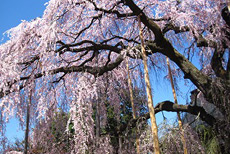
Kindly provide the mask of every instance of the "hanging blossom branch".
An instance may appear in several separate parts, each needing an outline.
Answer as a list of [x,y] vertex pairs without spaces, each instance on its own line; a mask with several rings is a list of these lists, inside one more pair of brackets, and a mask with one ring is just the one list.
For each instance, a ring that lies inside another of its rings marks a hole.
[[[112,70],[118,66],[123,60],[123,55],[121,55],[117,57],[117,58],[114,62],[101,67],[99,66],[91,67],[93,66],[78,66],[62,67],[48,71],[49,72],[38,73],[34,75],[34,77],[35,79],[40,78],[43,76],[48,75],[52,75],[60,73],[64,73],[81,72],[87,72],[91,74],[96,76],[100,76],[104,74],[104,73]],[[3,96],[7,95],[13,91],[8,90],[10,91],[1,91],[0,94],[0,98],[5,97]],[[30,79],[31,76],[24,76],[26,77],[21,77],[20,80],[21,81]],[[19,88],[19,90],[23,89],[24,87],[22,84]],[[12,83],[15,84],[16,82],[16,81]]]

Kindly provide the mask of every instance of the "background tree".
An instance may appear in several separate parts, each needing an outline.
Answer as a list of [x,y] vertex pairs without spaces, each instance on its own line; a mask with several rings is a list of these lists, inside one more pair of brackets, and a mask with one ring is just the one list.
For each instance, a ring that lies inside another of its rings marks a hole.
[[[106,136],[108,136],[110,140],[110,143],[113,148],[113,153],[121,153],[119,152],[134,153],[135,151],[135,141],[136,137],[140,135],[135,132],[136,128],[125,130],[120,133],[119,128],[123,125],[127,125],[132,118],[133,111],[129,96],[129,92],[127,88],[120,93],[120,115],[118,120],[115,110],[113,106],[111,106],[109,102],[99,102],[101,108],[105,103],[106,111],[104,112],[100,112],[100,118],[102,123],[99,125],[100,131],[100,136],[96,136],[97,127],[96,120],[96,106],[97,102],[94,102],[95,107],[93,109],[94,113],[92,117],[94,121],[94,125],[95,139],[90,146],[92,151],[90,152],[95,152],[100,149],[101,140]],[[73,149],[75,144],[74,139],[74,130],[72,121],[68,122],[69,117],[67,113],[61,111],[56,113],[54,117],[50,117],[48,121],[43,120],[36,125],[32,134],[30,138],[34,138],[30,150],[33,153],[69,153]],[[148,112],[147,107],[145,103],[146,101],[144,97],[144,91],[138,88],[133,89],[135,95],[135,99],[134,103],[140,116],[141,116]],[[147,124],[145,121],[139,124],[139,130],[144,130]],[[101,96],[107,93],[100,93]],[[101,114],[105,112],[105,115]],[[106,116],[106,123],[105,121]]]

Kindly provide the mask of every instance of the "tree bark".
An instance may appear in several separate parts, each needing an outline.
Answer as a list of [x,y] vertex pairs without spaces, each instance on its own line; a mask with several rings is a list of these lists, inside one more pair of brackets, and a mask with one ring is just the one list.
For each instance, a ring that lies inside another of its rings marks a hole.
[[26,123],[25,138],[24,153],[25,154],[29,153],[28,152],[28,148],[29,144],[28,142],[29,134],[29,130],[30,116],[30,107],[32,100],[32,90],[31,88],[29,96],[29,100],[27,104],[27,108]]
[[[209,125],[213,127],[214,127],[217,120],[211,115],[206,112],[204,108],[199,106],[183,105],[176,104],[170,101],[165,101],[158,103],[155,107],[155,114],[156,114],[162,111],[175,112],[186,112],[195,115],[199,115],[201,119],[202,120],[206,122]],[[126,125],[122,125],[120,126],[118,131],[116,132],[122,132],[126,130],[128,126],[129,127],[131,128],[136,127],[137,120],[139,122],[146,120],[150,118],[150,113],[146,113],[145,115],[141,116],[136,119],[133,119],[129,121]]]

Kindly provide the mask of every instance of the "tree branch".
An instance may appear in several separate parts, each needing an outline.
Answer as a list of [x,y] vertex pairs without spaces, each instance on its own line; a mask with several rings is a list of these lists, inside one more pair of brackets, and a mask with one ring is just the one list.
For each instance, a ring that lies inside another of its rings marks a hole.
[[[49,76],[50,75],[52,75],[60,73],[64,73],[81,72],[86,72],[91,74],[95,76],[100,76],[104,74],[106,72],[111,71],[115,68],[118,67],[123,60],[123,55],[119,55],[114,62],[111,63],[104,66],[96,67],[86,66],[88,65],[78,66],[62,67],[58,68],[48,71]],[[17,91],[15,90],[8,90],[6,91],[0,91],[0,98],[1,98],[11,93]],[[9,87],[13,85],[14,84],[18,83],[20,81],[27,80],[31,78],[31,75],[27,76],[21,77],[19,81],[16,81],[16,80],[11,83]],[[47,74],[46,72],[41,72],[43,73],[38,73],[34,75],[35,80],[36,79],[41,77]],[[19,90],[23,89],[24,87],[22,84],[19,88]]]
[[[199,114],[201,119],[211,126],[214,126],[215,122],[216,124],[216,119],[211,115],[206,112],[204,108],[199,106],[183,105],[179,105],[174,103],[170,101],[159,102],[155,107],[155,114],[156,114],[162,111],[175,112],[186,112],[194,115],[198,115]],[[142,116],[141,116],[136,119],[134,119],[130,120],[128,124],[123,125],[118,128],[118,132],[122,132],[126,130],[127,128],[131,128],[136,127],[137,123],[143,121],[144,121],[150,118],[150,117],[149,113],[147,113]]]
[[189,31],[190,30],[188,26],[180,27],[178,27],[171,23],[167,23],[169,24],[166,24],[162,31],[164,34],[171,30],[173,30],[175,33],[176,34]]
[[111,9],[107,10],[108,9],[99,8],[96,4],[96,3],[92,1],[88,1],[94,5],[96,11],[102,11],[104,13],[111,14],[115,14],[118,18],[127,17],[133,16],[136,14],[132,13],[127,13],[123,14],[121,13],[117,10],[113,10],[115,7],[121,3],[123,2],[121,1],[117,2]]
[[[119,52],[123,49],[121,48],[116,47],[118,46],[107,45],[109,44],[102,44],[106,42],[105,40],[101,43],[96,43],[90,40],[83,40],[83,41],[71,44],[66,44],[60,41],[56,42],[62,45],[62,46],[54,52],[58,53],[58,51],[61,55],[62,54],[67,51],[71,52],[76,53],[84,51],[97,50],[109,50],[113,51],[117,53],[121,53]],[[90,45],[85,47],[79,48],[76,47],[84,45],[86,44],[90,44]],[[113,39],[108,39],[111,40]]]
[[125,5],[126,5],[132,10],[135,15],[139,16],[140,14],[140,19],[142,23],[146,26],[154,33],[155,37],[155,41],[158,42],[165,41],[164,38],[163,34],[160,27],[151,19],[147,17],[143,11],[132,1],[134,0],[123,0],[125,1]]
[[[201,72],[187,59],[176,50],[168,40],[164,36],[160,28],[154,21],[147,17],[139,7],[131,0],[125,0],[125,4],[137,15],[140,15],[141,22],[146,26],[153,32],[155,36],[155,40],[153,41],[149,41],[145,44],[152,50],[153,54],[155,52],[159,52],[163,54],[168,57],[177,64],[184,73],[186,78],[190,79],[204,94],[208,94],[207,88],[208,89],[209,89],[211,80],[208,76],[205,75]],[[157,48],[155,47],[163,49],[161,50],[153,50]]]
[[[174,49],[169,41],[165,41],[165,43],[158,43],[151,41],[147,41],[146,44],[148,48],[150,48],[153,53],[158,52],[163,54],[168,57],[177,64],[179,68],[183,71],[184,75],[184,78],[188,78],[189,79],[205,94],[209,93],[208,92],[207,90],[210,85],[211,79],[207,76],[205,75],[201,72],[186,58],[175,49]],[[162,47],[161,50],[156,50],[155,51],[156,47]]]
[[201,35],[199,35],[199,37],[194,36],[197,44],[197,47],[207,47],[216,48],[217,47],[217,43],[211,40],[207,40]]
[[214,71],[217,77],[221,77],[221,78],[225,79],[229,78],[227,76],[227,73],[222,64],[223,54],[224,56],[224,51],[223,51],[224,49],[218,51],[217,48],[216,48],[214,52],[211,60],[211,64],[212,68]]

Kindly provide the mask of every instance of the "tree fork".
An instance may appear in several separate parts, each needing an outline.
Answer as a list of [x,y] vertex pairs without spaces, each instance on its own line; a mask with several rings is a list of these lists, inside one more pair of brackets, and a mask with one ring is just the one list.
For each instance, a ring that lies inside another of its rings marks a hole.
[[148,99],[148,107],[150,115],[151,122],[151,126],[154,144],[154,146],[153,146],[155,154],[160,154],[159,142],[158,137],[158,130],[156,122],[155,113],[154,109],[153,104],[152,96],[150,83],[148,70],[147,61],[146,50],[145,52],[144,44],[143,35],[141,27],[140,14],[138,17],[139,30],[140,32],[141,45],[141,49],[143,58],[144,68],[144,74],[146,86],[147,95]]
[[[181,139],[183,144],[184,154],[188,154],[188,152],[185,139],[183,130],[182,125],[182,121],[180,116],[180,112],[178,111],[177,111],[178,122],[180,131],[181,131]],[[168,68],[168,72],[170,79],[172,90],[174,98],[175,105],[176,104],[178,104],[177,98],[174,85],[172,75],[171,69],[170,67],[169,58],[167,57],[166,59]]]
[[[132,107],[133,115],[133,119],[136,119],[137,115],[136,117],[136,112],[134,104],[134,100],[132,87],[132,83],[129,70],[128,57],[126,61],[127,65],[126,64],[127,68],[128,80],[129,94],[130,92],[130,99]],[[136,134],[136,146],[137,154],[140,154],[140,141],[138,135],[137,137],[138,131],[138,127],[135,132]]]

